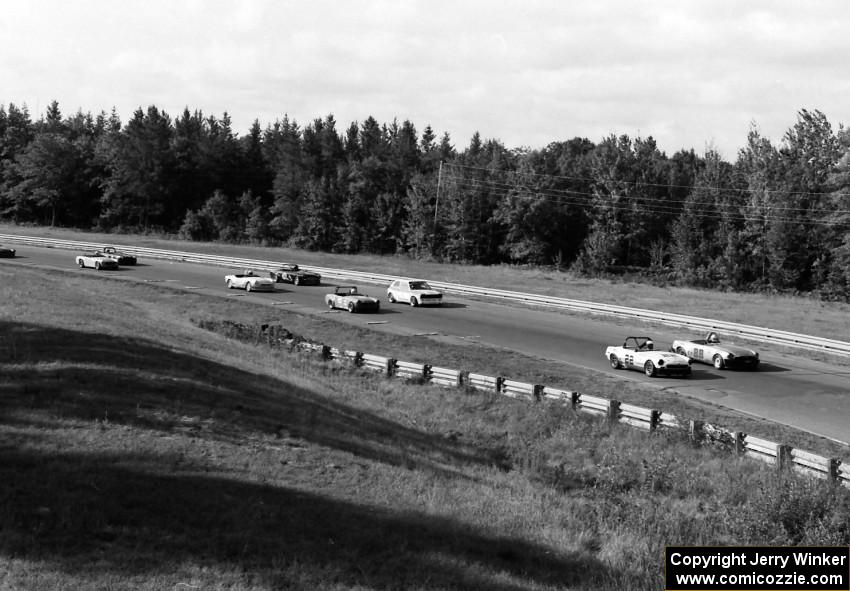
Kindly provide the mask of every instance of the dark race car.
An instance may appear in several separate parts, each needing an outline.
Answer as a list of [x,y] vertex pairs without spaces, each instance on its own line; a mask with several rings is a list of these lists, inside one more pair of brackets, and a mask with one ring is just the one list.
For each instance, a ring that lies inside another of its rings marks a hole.
[[107,246],[100,250],[105,255],[116,260],[119,265],[137,265],[137,258],[135,255],[124,253],[111,246]]
[[296,264],[286,263],[276,269],[269,272],[270,278],[277,282],[282,282],[291,283],[295,285],[320,285],[321,277],[318,273],[307,271],[302,269]]

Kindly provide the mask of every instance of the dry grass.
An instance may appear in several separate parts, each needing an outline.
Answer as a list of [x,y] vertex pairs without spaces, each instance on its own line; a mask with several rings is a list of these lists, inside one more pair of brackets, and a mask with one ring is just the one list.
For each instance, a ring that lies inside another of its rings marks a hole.
[[[0,588],[45,589],[572,589],[659,589],[664,544],[849,544],[847,492],[780,474],[677,441],[586,420],[563,408],[528,404],[491,395],[393,382],[297,354],[281,354],[199,329],[192,320],[202,316],[256,323],[277,319],[294,332],[333,344],[349,339],[376,353],[391,346],[399,358],[422,347],[422,341],[341,327],[333,322],[218,298],[107,279],[17,269],[15,284],[0,283]],[[530,380],[592,380],[564,367],[474,347],[433,346],[422,354],[438,356],[450,367],[508,367]]]

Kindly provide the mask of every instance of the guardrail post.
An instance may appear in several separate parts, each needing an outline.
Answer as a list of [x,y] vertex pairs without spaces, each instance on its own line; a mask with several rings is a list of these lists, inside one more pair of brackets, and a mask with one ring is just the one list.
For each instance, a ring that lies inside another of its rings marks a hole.
[[459,370],[458,387],[462,387],[463,386],[468,385],[469,379],[469,371],[465,370]]
[[745,448],[745,442],[746,434],[742,432],[734,432],[732,435],[733,451],[735,455],[739,456],[743,455]]
[[791,446],[783,444],[777,445],[776,469],[781,470],[785,469],[790,466],[791,458]]
[[690,440],[695,443],[702,443],[704,436],[703,427],[705,422],[698,420],[689,420],[689,430],[688,432]]
[[533,398],[534,402],[540,402],[543,397],[543,391],[545,387],[544,385],[538,385],[534,384],[533,387]]
[[364,366],[363,353],[358,351],[356,353],[355,351],[354,363],[355,367],[360,367]]
[[387,377],[392,377],[395,372],[397,359],[389,358],[386,364],[386,373]]
[[430,380],[432,376],[432,365],[427,364],[423,364],[423,376],[422,376],[424,380]]
[[571,394],[570,401],[573,411],[577,411],[580,402],[581,394],[576,391],[572,391]]
[[652,409],[650,412],[650,418],[649,431],[654,432],[658,426],[660,419],[661,415],[661,411]]
[[839,464],[840,466],[841,461],[835,458],[829,458],[827,465],[827,480],[831,483],[837,482],[838,480]]
[[496,393],[502,393],[503,389],[503,386],[505,378],[498,375],[495,379],[495,389]]
[[618,421],[620,412],[620,401],[616,400],[610,400],[606,420],[611,423],[615,423]]
[[333,355],[332,354],[332,348],[328,345],[322,345],[322,349],[321,353],[322,357],[324,360],[328,360],[332,359]]

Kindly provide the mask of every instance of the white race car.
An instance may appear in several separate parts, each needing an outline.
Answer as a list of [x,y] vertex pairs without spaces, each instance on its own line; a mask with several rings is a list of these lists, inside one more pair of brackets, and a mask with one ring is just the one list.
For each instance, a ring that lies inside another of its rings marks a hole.
[[275,291],[274,281],[267,277],[262,277],[247,269],[243,274],[231,274],[225,276],[225,282],[228,289],[244,289],[248,292],[255,291],[262,291],[271,292]]
[[610,346],[606,348],[605,355],[614,369],[633,369],[644,372],[648,376],[653,377],[660,375],[687,376],[691,374],[691,362],[687,357],[675,353],[655,350],[653,342],[648,336],[628,336],[622,346]]
[[392,282],[388,288],[387,293],[389,303],[401,302],[408,303],[413,307],[420,306],[433,305],[438,306],[442,304],[442,293],[433,289],[426,281],[420,280],[415,280],[397,279]]
[[75,257],[76,264],[82,269],[87,267],[96,269],[97,270],[103,270],[107,269],[112,270],[117,270],[119,267],[118,261],[100,251],[95,251],[91,252],[85,252]]
[[759,353],[749,348],[729,343],[721,342],[716,332],[709,332],[705,339],[687,340],[674,340],[671,346],[671,351],[684,355],[693,360],[713,365],[716,369],[733,368],[744,368],[756,370],[760,364]]

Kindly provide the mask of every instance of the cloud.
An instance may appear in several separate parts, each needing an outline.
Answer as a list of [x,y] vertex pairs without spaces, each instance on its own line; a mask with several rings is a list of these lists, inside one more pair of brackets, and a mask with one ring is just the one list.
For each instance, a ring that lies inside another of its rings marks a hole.
[[745,3],[728,0],[574,2],[395,1],[125,0],[121,2],[33,0],[7,5],[0,26],[0,75],[4,81],[0,100],[42,109],[55,98],[65,112],[117,109],[125,121],[137,107],[153,104],[175,116],[186,106],[219,116],[227,110],[237,132],[244,133],[256,118],[265,126],[286,114],[302,123],[333,113],[341,126],[373,116],[381,122],[410,119],[420,130],[430,123],[439,134],[447,130],[462,148],[476,130],[511,147],[537,147],[578,136],[597,141],[610,133],[653,136],[663,150],[701,149],[713,141],[727,157],[734,157],[753,121],[759,122],[767,136],[778,142],[801,108],[822,109],[837,127],[847,116],[846,35],[850,18],[841,0],[803,4],[789,0],[755,0]]

